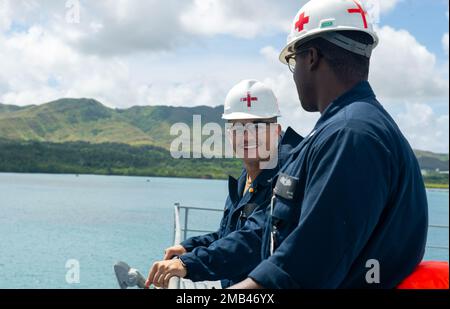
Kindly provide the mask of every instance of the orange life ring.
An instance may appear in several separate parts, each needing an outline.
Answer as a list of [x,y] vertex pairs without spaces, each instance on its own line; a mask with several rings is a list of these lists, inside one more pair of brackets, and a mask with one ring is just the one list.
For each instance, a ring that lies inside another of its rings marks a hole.
[[428,261],[426,262],[422,262],[414,272],[406,279],[402,282],[398,288],[403,290],[408,289],[449,289],[449,262],[440,262]]

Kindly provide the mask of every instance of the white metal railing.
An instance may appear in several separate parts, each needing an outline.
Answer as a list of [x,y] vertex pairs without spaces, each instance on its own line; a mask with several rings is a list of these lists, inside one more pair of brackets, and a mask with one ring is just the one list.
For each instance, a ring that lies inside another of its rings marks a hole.
[[[189,211],[192,210],[202,211],[217,212],[223,212],[223,210],[207,208],[200,207],[182,206],[178,203],[175,203],[174,232],[174,245],[178,244],[187,239],[188,232],[201,233],[209,233],[214,231],[209,230],[205,230],[191,229],[188,226],[189,220]],[[428,229],[449,229],[449,226],[447,225],[430,224]],[[449,246],[427,245],[427,248],[431,249],[444,250],[449,250]],[[181,225],[181,210],[184,210],[184,223],[183,228]]]
[[[223,210],[210,208],[201,207],[183,206],[179,203],[175,203],[175,220],[179,220],[174,225],[174,244],[178,244],[187,239],[188,234],[189,232],[200,233],[210,233],[215,231],[210,230],[206,230],[192,229],[189,228],[189,215],[190,211],[216,212],[223,212]],[[184,223],[181,227],[181,213],[182,209],[184,212]]]
[[[210,233],[215,231],[207,230],[189,229],[189,211],[192,210],[198,211],[217,212],[223,212],[223,210],[208,208],[199,207],[181,206],[180,203],[175,203],[174,208],[174,245],[179,245],[182,241],[186,240],[189,232],[200,233]],[[189,281],[183,280],[178,277],[172,277],[169,281],[168,289],[179,289],[183,288],[188,289],[198,289],[219,288],[218,284],[213,282],[206,282],[194,283]],[[181,226],[181,211],[184,210],[184,224],[185,225]]]
[[182,230],[180,224],[180,208],[175,205],[174,218],[174,245],[177,245],[181,243],[182,241],[181,234]]
[[[175,207],[174,218],[174,245],[178,245],[182,242],[181,237],[180,216],[180,211],[178,207]],[[179,289],[181,279],[178,277],[172,277],[169,281],[168,289]]]
[[[175,203],[174,208],[174,245],[179,245],[182,241],[186,240],[189,232],[200,233],[210,233],[215,231],[208,230],[190,229],[189,226],[189,212],[192,210],[198,211],[213,212],[223,212],[223,210],[217,209],[199,207],[183,206],[179,203]],[[169,283],[169,289],[178,289],[182,286],[181,279],[177,277],[173,277]],[[426,248],[430,249],[445,250],[449,251],[449,246],[427,245]],[[433,228],[436,229],[449,229],[449,225],[444,225],[430,224],[429,229]],[[182,209],[184,212],[184,223],[181,227],[181,215]]]

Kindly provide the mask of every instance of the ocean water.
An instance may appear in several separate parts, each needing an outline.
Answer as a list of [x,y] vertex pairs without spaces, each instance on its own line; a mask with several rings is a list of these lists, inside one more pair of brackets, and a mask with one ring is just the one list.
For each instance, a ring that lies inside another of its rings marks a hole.
[[[146,274],[153,261],[161,259],[165,248],[173,243],[173,203],[180,202],[184,205],[222,209],[227,193],[227,183],[223,181],[159,178],[56,175],[0,174],[0,288],[118,288],[112,268],[115,262],[122,260]],[[428,191],[430,207],[430,223],[448,226],[449,214],[449,191]],[[217,230],[221,213],[206,214],[193,211],[189,216],[189,224],[196,229]],[[429,244],[437,246],[448,246],[448,229],[430,229]],[[426,259],[448,260],[448,250],[428,249]],[[73,271],[71,260],[79,264],[79,283],[73,283],[65,277]]]

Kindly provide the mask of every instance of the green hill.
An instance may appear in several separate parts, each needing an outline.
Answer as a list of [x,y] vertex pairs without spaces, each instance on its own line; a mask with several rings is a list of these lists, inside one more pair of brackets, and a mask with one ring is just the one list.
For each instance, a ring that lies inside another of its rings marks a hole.
[[98,143],[113,142],[131,144],[151,144],[152,140],[149,136],[136,127],[131,125],[114,110],[107,108],[95,100],[79,99],[81,100],[68,99],[64,99],[42,105],[22,108],[15,111],[3,112],[0,108],[0,137],[11,140],[30,141],[53,142],[59,143],[77,141],[82,141],[94,143]]
[[427,170],[431,170],[435,171],[437,170],[444,171],[448,171],[449,169],[449,155],[447,154],[436,154],[431,152],[423,151],[416,150],[415,153],[418,159],[422,169]]
[[7,105],[0,103],[0,114],[3,113],[8,113],[17,111],[23,109],[28,107],[22,107],[11,105]]
[[131,145],[156,145],[168,149],[173,138],[170,134],[170,127],[174,124],[180,122],[192,124],[193,115],[202,115],[203,123],[211,122],[222,123],[221,117],[222,107],[213,108],[207,107],[184,108],[180,107],[153,106],[135,107],[121,110],[111,109],[92,99],[63,99],[56,101],[36,106],[21,107],[0,104],[0,138],[19,141],[35,141],[59,143],[80,141],[98,144],[103,143],[121,143]]
[[[178,162],[169,160],[170,154],[168,150],[174,137],[170,135],[170,129],[173,124],[182,122],[192,126],[193,115],[202,115],[202,125],[212,122],[223,125],[222,114],[224,106],[212,107],[201,106],[192,108],[161,106],[136,106],[126,109],[111,109],[92,99],[63,99],[41,105],[17,106],[0,104],[0,171],[23,171],[80,172],[127,174],[169,175],[200,177],[216,177],[223,178],[227,175],[213,166],[223,166],[227,160],[215,161],[216,165],[211,165],[211,161],[201,160],[180,160],[187,167],[183,172],[176,172],[168,166],[175,166],[183,171]],[[439,172],[449,170],[449,155],[416,150],[415,152],[422,169],[426,171],[425,180],[438,186],[448,186],[448,176]],[[40,149],[55,160],[47,165],[43,163],[39,156],[15,156],[16,151],[34,153],[34,149]],[[241,165],[234,160],[226,169],[235,173],[239,171]],[[66,154],[66,148],[78,154],[81,162],[77,166],[75,158]],[[104,157],[109,163],[102,167],[95,158]],[[146,167],[136,164],[135,157],[145,161]],[[124,153],[129,153],[130,161],[125,159]],[[85,152],[75,151],[79,145]],[[114,157],[120,157],[121,161],[114,162]],[[119,162],[128,162],[120,166]],[[112,152],[109,157],[106,152]],[[33,163],[24,165],[28,161]]]
[[168,150],[175,137],[170,135],[170,129],[173,124],[182,122],[192,126],[193,115],[201,115],[203,124],[211,122],[223,124],[221,117],[223,110],[221,106],[214,108],[203,106],[191,108],[160,106],[137,106],[127,109],[111,109],[92,99],[62,99],[41,105],[20,107],[0,104],[0,172],[53,173],[80,173],[152,176],[188,177],[203,178],[225,178],[230,174],[237,176],[242,167],[241,161],[233,160],[173,160]]
[[123,110],[117,110],[117,113],[124,118],[127,123],[137,128],[145,134],[152,138],[152,144],[168,149],[174,137],[170,135],[170,128],[177,123],[185,123],[191,126],[194,115],[201,115],[203,124],[212,122],[214,123],[225,124],[221,118],[223,111],[223,107],[221,106],[214,108],[203,106],[190,108],[161,106],[136,106]]

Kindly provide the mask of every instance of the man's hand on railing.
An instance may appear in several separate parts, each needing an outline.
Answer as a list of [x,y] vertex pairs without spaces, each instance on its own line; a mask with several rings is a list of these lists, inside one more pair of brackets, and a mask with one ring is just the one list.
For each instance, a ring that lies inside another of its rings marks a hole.
[[174,259],[170,260],[156,262],[154,263],[149,273],[148,278],[146,282],[146,288],[148,289],[152,284],[158,288],[168,288],[170,279],[173,277],[177,277],[184,278],[187,274],[187,270],[180,259]]
[[164,260],[170,260],[177,256],[180,256],[186,253],[187,253],[187,251],[184,247],[180,245],[175,245],[177,246],[170,247],[165,250]]

